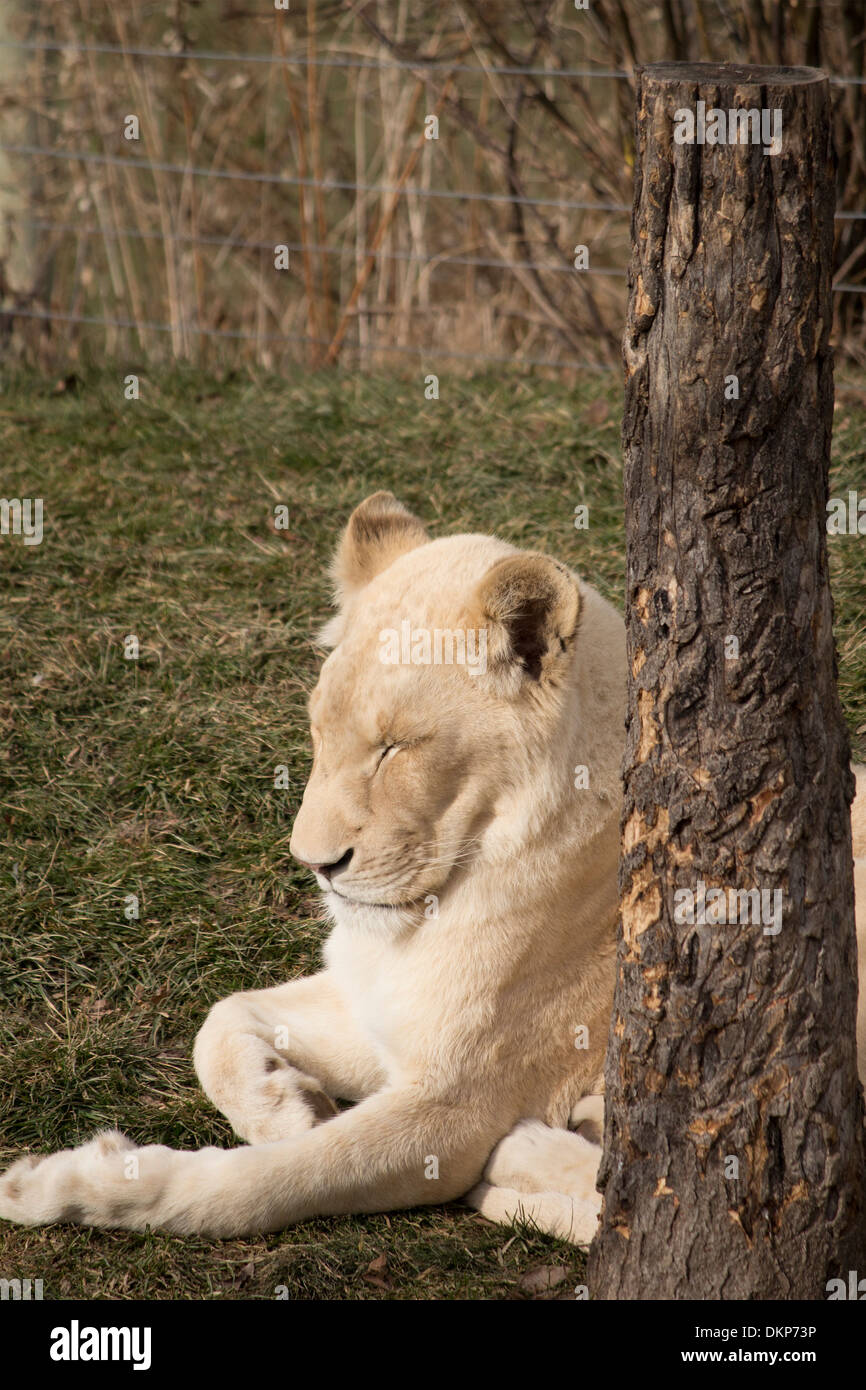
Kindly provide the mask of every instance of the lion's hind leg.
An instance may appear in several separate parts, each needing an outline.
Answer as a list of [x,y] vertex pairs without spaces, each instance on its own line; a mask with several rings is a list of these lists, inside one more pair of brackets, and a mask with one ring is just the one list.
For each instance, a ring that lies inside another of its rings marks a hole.
[[523,1120],[498,1143],[486,1165],[482,1181],[466,1196],[466,1201],[488,1219],[506,1224],[527,1221],[542,1231],[578,1245],[588,1245],[595,1234],[601,1199],[595,1188],[601,1149],[578,1134],[551,1127],[538,1120]]

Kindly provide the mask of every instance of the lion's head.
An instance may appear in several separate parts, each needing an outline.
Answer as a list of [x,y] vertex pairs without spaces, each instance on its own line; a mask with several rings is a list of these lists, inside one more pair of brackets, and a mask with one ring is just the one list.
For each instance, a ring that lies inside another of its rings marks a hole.
[[524,552],[487,535],[463,535],[431,541],[421,523],[388,492],[378,492],[353,512],[332,564],[338,611],[320,637],[331,648],[308,704],[315,761],[293,829],[290,852],[314,871],[335,921],[391,929],[433,914],[459,884],[470,889],[474,876],[502,862],[545,823],[571,787],[567,727],[575,677],[574,650],[582,613],[583,589],[567,567],[543,555]]

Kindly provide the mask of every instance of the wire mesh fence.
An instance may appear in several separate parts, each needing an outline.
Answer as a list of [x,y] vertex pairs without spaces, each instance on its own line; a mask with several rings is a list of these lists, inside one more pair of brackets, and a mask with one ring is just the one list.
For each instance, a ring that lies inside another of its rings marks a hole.
[[[446,14],[418,30],[401,4],[394,33],[385,32],[382,7],[308,6],[298,17],[270,4],[237,27],[208,0],[195,7],[176,0],[157,43],[152,12],[136,2],[123,14],[50,4],[37,12],[12,0],[0,23],[0,86],[7,116],[0,127],[2,321],[7,345],[47,355],[172,356],[206,361],[232,352],[270,366],[293,360],[373,366],[395,362],[510,363],[572,370],[617,368],[629,246],[633,69],[621,61],[657,58],[633,42],[571,5],[528,7],[524,34],[471,3],[459,24]],[[856,359],[866,360],[866,171],[863,38],[839,47],[826,25],[828,11],[848,12],[844,3],[824,7],[811,53],[795,51],[802,36],[794,27],[777,35],[778,54],[767,53],[744,21],[742,57],[752,60],[845,57],[832,81],[840,163],[835,280],[838,345]],[[683,0],[682,12],[702,17],[707,49],[725,37],[722,21],[713,29],[704,6]],[[678,38],[687,58],[690,32],[686,23]],[[250,47],[226,45],[229,31]]]

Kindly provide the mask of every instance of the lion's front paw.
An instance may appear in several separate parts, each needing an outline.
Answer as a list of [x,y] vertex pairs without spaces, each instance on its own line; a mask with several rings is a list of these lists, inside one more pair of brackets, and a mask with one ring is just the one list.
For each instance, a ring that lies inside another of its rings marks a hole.
[[[141,1159],[144,1154],[168,1153],[158,1149],[138,1150],[135,1145],[118,1131],[104,1131],[83,1146],[45,1156],[28,1155],[14,1163],[0,1178],[0,1217],[26,1225],[40,1225],[53,1222],[68,1221],[98,1226],[131,1224],[126,1219],[141,1199]],[[155,1174],[151,1170],[151,1188]]]
[[88,1184],[97,1174],[101,1160],[110,1155],[133,1149],[132,1143],[117,1131],[105,1131],[85,1145],[50,1155],[26,1155],[14,1163],[0,1178],[0,1217],[26,1225],[38,1225],[56,1221],[85,1219],[80,1213]]
[[567,1130],[549,1127],[538,1120],[523,1120],[499,1142],[489,1159],[484,1172],[485,1181],[496,1186],[527,1193],[558,1192],[594,1205],[597,1201],[596,1182],[601,1155],[600,1147]]
[[559,1192],[526,1193],[481,1182],[465,1198],[466,1202],[490,1220],[510,1225],[526,1223],[541,1231],[578,1245],[588,1246],[595,1236],[602,1198],[596,1193],[593,1200],[584,1200]]
[[296,1136],[339,1114],[339,1109],[315,1079],[286,1064],[271,1070],[244,1094],[242,1106],[222,1106],[236,1133],[247,1143],[253,1145],[273,1142]]
[[24,1224],[40,1224],[41,1221],[55,1219],[49,1215],[42,1217],[35,1212],[38,1204],[35,1200],[38,1190],[38,1183],[34,1178],[34,1170],[47,1159],[43,1156],[28,1155],[18,1160],[4,1173],[0,1175],[0,1218]]

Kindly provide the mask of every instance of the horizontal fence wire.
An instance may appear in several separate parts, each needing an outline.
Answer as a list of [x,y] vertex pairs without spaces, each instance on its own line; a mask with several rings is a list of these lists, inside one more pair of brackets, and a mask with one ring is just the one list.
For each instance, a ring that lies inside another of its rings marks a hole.
[[270,174],[253,171],[234,171],[120,156],[102,155],[78,151],[56,150],[49,147],[0,143],[0,149],[5,152],[115,166],[179,175],[282,185],[321,188],[327,191],[348,191],[398,193],[424,197],[511,205],[515,203],[531,206],[544,206],[575,210],[631,212],[630,205],[616,203],[572,201],[443,189],[425,189],[411,185],[369,184],[350,181]]
[[[411,59],[381,59],[367,55],[334,55],[315,57],[270,54],[245,51],[227,51],[146,47],[129,47],[107,44],[74,44],[51,41],[0,39],[0,46],[23,50],[64,53],[142,57],[185,61],[194,60],[283,65],[288,64],[328,68],[386,68],[413,71],[477,73],[482,76],[495,75],[524,75],[558,79],[598,79],[631,80],[634,72],[628,70],[584,68],[544,68],[453,63],[445,60],[420,57]],[[842,85],[866,85],[866,77],[827,74],[830,81]]]
[[[479,257],[453,256],[442,253],[427,254],[408,251],[388,251],[365,247],[357,248],[350,241],[339,247],[290,241],[278,244],[291,251],[350,256],[355,258],[371,256],[376,259],[404,262],[420,262],[427,268],[435,269],[441,266],[456,266],[501,269],[530,269],[547,273],[593,275],[611,278],[627,279],[626,269],[605,267],[585,267],[578,271],[571,265],[529,261],[509,261]],[[116,239],[126,238],[234,249],[243,249],[273,252],[277,244],[272,241],[259,241],[156,231],[149,232],[134,228],[104,228],[100,226],[84,226],[79,222],[61,222],[38,219],[16,219],[16,225],[33,229],[70,232],[85,237]],[[832,286],[834,292],[866,293],[866,285],[842,283]]]
[[[270,174],[254,171],[235,171],[121,156],[102,155],[84,151],[57,150],[50,147],[0,142],[0,149],[4,152],[128,168],[187,176],[317,188],[329,191],[381,192],[412,195],[418,197],[500,204],[554,207],[563,209],[627,213],[632,211],[630,204],[535,198],[506,194],[490,194],[465,190],[427,189],[412,185],[369,184],[352,181]],[[835,214],[836,220],[866,220],[866,211],[843,210]]]
[[32,51],[140,57],[187,61],[191,59],[207,61],[242,62],[270,65],[299,65],[323,68],[388,68],[410,71],[475,73],[481,75],[523,75],[571,79],[577,78],[629,79],[633,75],[629,71],[584,68],[572,69],[552,69],[512,66],[482,66],[478,64],[451,63],[446,60],[432,59],[379,59],[370,55],[333,55],[312,57],[258,53],[184,49],[172,50],[154,47],[127,47],[107,44],[81,45],[39,40],[14,40],[0,39],[0,46]]
[[[42,310],[13,308],[8,310],[0,309],[0,321],[5,317],[67,322],[86,325],[171,333],[184,329],[196,335],[216,338],[278,344],[301,343],[330,347],[332,339],[304,335],[276,334],[207,328],[186,320],[168,324],[130,319],[119,319]],[[365,346],[343,343],[340,350],[372,355],[381,352],[415,355],[435,359],[440,357],[517,366],[538,366],[556,369],[563,367],[604,372],[618,369],[612,364],[589,360],[568,359],[522,358],[511,355],[489,355],[407,345],[372,344]]]
[[[314,243],[258,241],[176,233],[149,232],[131,228],[103,228],[99,226],[84,227],[80,222],[59,222],[36,219],[16,219],[16,225],[36,229],[74,232],[79,235],[113,239],[124,238],[175,242],[189,244],[273,252],[277,244],[291,250],[321,254],[371,257],[388,261],[421,262],[427,267],[456,266],[504,269],[535,269],[547,273],[576,274],[574,266],[531,261],[511,261],[436,253],[428,254],[406,251],[385,251],[373,248],[357,247],[348,242],[341,246],[318,245]],[[578,273],[625,279],[628,273],[620,268],[587,267]]]

